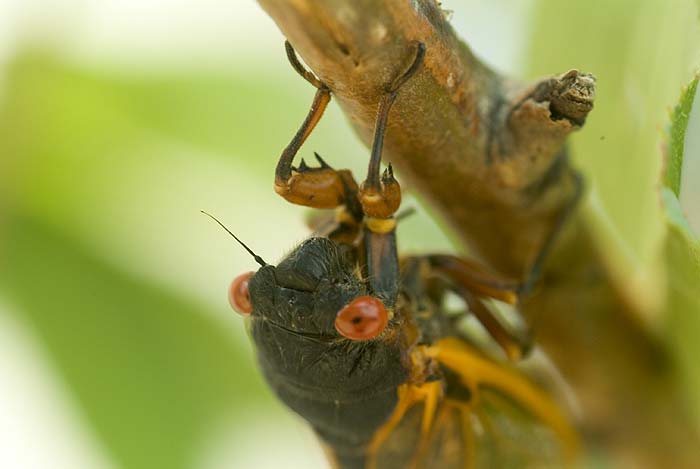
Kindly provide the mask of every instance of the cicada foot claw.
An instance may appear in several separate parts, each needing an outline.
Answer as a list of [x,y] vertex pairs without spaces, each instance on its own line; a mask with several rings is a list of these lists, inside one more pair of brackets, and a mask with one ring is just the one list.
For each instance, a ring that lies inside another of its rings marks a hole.
[[381,177],[378,185],[368,184],[366,180],[360,187],[359,196],[363,211],[367,216],[373,218],[384,219],[392,217],[399,207],[401,203],[401,190],[400,185],[394,176],[392,167],[390,164],[384,171]]

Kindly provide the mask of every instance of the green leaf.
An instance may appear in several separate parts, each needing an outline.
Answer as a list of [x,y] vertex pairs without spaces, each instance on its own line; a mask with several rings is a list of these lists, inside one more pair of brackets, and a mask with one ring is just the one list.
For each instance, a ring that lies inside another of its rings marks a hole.
[[699,75],[697,75],[683,91],[680,100],[674,109],[671,118],[671,125],[669,133],[669,153],[667,157],[664,179],[664,184],[673,191],[677,198],[680,196],[681,177],[682,170],[686,131],[691,110],[693,106],[698,84]]
[[65,381],[72,390],[89,421],[121,467],[131,469],[171,468],[183,469],[192,467],[213,427],[226,419],[266,403],[270,396],[252,366],[252,358],[204,308],[115,269],[89,252],[86,247],[45,225],[23,217],[7,219],[3,236],[3,256],[0,260],[0,291],[38,335]]
[[668,230],[665,242],[663,258],[666,266],[668,290],[664,316],[667,338],[679,366],[680,377],[684,381],[688,401],[693,408],[699,425],[700,424],[700,369],[697,365],[697,358],[700,354],[700,265],[700,242],[689,225],[679,201],[680,187],[683,165],[686,131],[698,84],[697,75],[684,90],[678,104],[673,111],[669,135],[667,167],[664,176],[664,187],[661,192]]
[[700,314],[700,244],[690,231],[675,194],[666,187],[663,191],[665,207],[668,214],[668,232],[665,244],[664,255],[668,277],[668,287],[666,309],[664,313],[666,337],[679,365],[680,378],[684,381],[688,401],[693,408],[699,425],[700,425],[700,369],[696,361],[700,355]]

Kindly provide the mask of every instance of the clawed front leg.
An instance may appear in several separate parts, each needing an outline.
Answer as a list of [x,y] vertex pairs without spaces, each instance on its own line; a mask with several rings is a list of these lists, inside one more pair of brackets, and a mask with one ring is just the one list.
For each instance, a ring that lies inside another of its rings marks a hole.
[[357,199],[358,186],[349,170],[336,170],[330,167],[316,152],[315,155],[319,167],[309,167],[303,159],[298,168],[290,167],[289,177],[285,178],[280,177],[276,178],[275,191],[291,203],[319,209],[326,209],[347,206],[348,211],[358,222],[362,217],[362,210]]
[[379,296],[391,308],[395,303],[398,295],[399,283],[399,267],[395,233],[396,223],[394,216],[401,203],[401,190],[398,182],[394,177],[393,170],[390,164],[380,177],[380,166],[385,132],[390,111],[400,89],[420,68],[425,54],[425,44],[418,43],[415,57],[408,68],[389,85],[379,105],[371,155],[366,179],[360,187],[359,198],[363,212],[366,216],[363,239],[366,262],[366,274],[370,286],[375,295]]
[[306,118],[290,143],[283,152],[276,167],[274,190],[291,203],[320,209],[345,207],[350,216],[358,223],[362,218],[362,210],[357,198],[358,186],[349,170],[333,170],[317,153],[315,155],[320,167],[310,168],[303,160],[297,169],[291,165],[300,148],[320,120],[331,98],[330,89],[309,71],[302,66],[289,42],[284,42],[288,58],[295,70],[317,89],[316,95]]
[[400,206],[401,198],[400,186],[394,177],[391,165],[389,165],[380,178],[380,168],[384,137],[390,111],[400,89],[417,71],[421,66],[425,53],[425,47],[423,43],[418,43],[415,57],[410,66],[387,87],[386,93],[381,100],[378,111],[374,134],[372,150],[366,180],[362,183],[359,195],[363,210],[368,217],[383,219],[391,218]]

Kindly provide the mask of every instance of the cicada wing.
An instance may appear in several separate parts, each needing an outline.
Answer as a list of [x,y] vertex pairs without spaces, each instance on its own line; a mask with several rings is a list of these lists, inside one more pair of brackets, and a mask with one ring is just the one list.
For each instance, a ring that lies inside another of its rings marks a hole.
[[478,403],[464,410],[464,425],[461,430],[471,433],[471,437],[474,442],[474,454],[470,458],[474,463],[463,467],[488,468],[535,468],[539,469],[568,467],[572,462],[565,444],[554,430],[535,417],[518,403],[503,394],[485,388],[480,390]]
[[410,409],[374,457],[368,466],[377,469],[431,468],[452,469],[473,469],[526,468],[539,469],[567,467],[567,458],[558,437],[551,429],[535,419],[514,402],[490,390],[484,390],[480,395],[478,403],[468,403],[447,399],[442,403],[428,437],[423,437],[420,430],[424,405],[419,404]]
[[563,432],[560,422],[552,418],[554,410],[543,405],[554,406],[543,391],[536,393],[534,386],[523,381],[524,377],[516,371],[480,358],[479,366],[489,366],[490,371],[498,370],[500,383],[513,383],[512,387],[495,388],[482,384],[469,388],[463,379],[469,373],[443,368],[444,394],[427,433],[423,427],[425,422],[425,402],[417,402],[407,411],[369,461],[369,467],[378,469],[423,468],[497,469],[502,468],[562,468],[571,464],[572,450],[569,432]]
[[468,450],[462,438],[461,417],[460,412],[455,412],[443,404],[439,410],[436,421],[428,435],[421,434],[421,429],[424,407],[422,403],[416,405],[406,412],[401,421],[382,445],[369,465],[370,468],[384,469],[425,468],[464,469]]

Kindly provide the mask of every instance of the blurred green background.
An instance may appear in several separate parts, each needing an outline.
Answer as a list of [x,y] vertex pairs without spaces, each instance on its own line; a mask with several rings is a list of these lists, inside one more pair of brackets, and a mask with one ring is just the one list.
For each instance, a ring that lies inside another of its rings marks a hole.
[[[278,30],[253,0],[187,2],[94,0],[6,1],[0,4],[0,416],[0,468],[202,468],[325,467],[323,457],[308,429],[274,400],[257,373],[242,321],[227,307],[226,288],[232,277],[257,265],[218,227],[199,213],[202,208],[218,216],[267,260],[278,259],[307,235],[303,209],[287,204],[271,191],[274,162],[306,113],[314,91],[288,67]],[[599,100],[585,131],[574,137],[574,155],[592,186],[591,216],[622,277],[633,272],[629,287],[652,317],[661,313],[665,296],[663,260],[658,257],[665,227],[656,188],[661,164],[661,145],[669,111],[698,62],[697,11],[692,1],[592,1],[580,6],[551,0],[443,1],[443,7],[452,10],[452,24],[480,56],[504,73],[532,78],[580,67],[599,76]],[[332,164],[362,171],[367,154],[333,105],[301,154],[316,150]],[[700,228],[700,117],[692,114],[680,201],[697,233]],[[449,240],[423,210],[401,225],[400,242],[404,251],[451,250]]]

